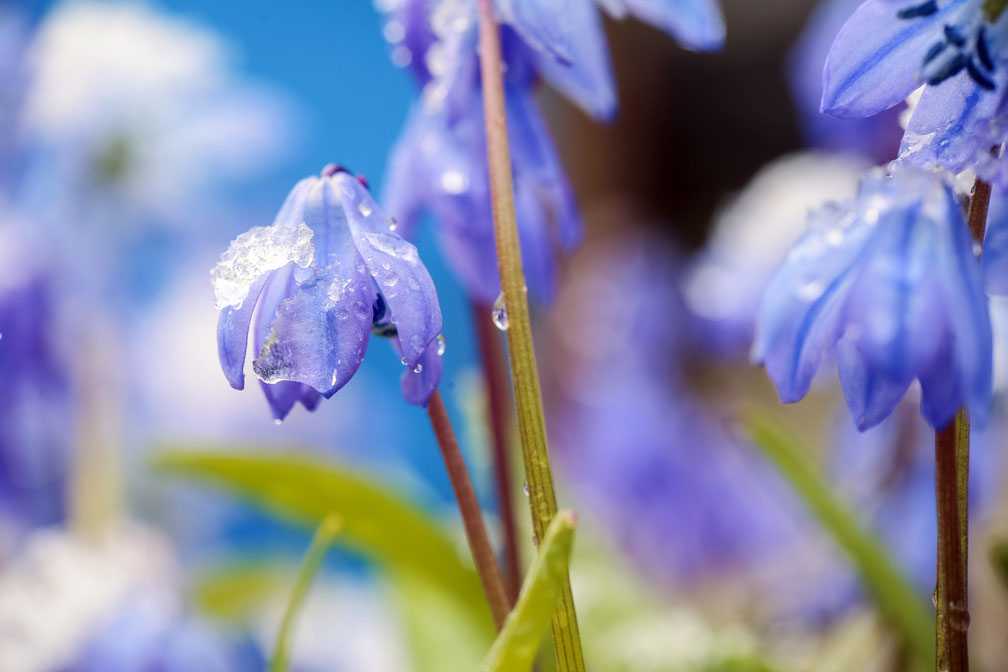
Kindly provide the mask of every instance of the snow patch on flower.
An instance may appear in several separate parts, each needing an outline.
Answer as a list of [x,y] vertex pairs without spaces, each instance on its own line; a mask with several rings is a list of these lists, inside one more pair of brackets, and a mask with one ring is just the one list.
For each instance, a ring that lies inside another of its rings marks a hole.
[[237,237],[222,255],[220,260],[211,271],[216,307],[222,309],[231,306],[240,307],[249,293],[250,287],[266,273],[283,267],[292,262],[303,268],[308,268],[314,261],[314,247],[311,241],[315,232],[303,222],[294,228],[275,225],[268,227],[255,227]]

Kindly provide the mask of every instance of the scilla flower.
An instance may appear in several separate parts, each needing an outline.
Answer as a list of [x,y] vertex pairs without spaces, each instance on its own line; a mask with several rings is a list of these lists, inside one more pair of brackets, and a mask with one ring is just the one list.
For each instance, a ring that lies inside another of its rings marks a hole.
[[[630,15],[670,32],[685,48],[707,51],[720,48],[724,41],[724,26],[717,0],[494,0],[498,20],[516,36],[526,59],[554,87],[596,118],[609,119],[616,113],[616,95],[599,6],[619,18]],[[431,78],[424,97],[430,102],[456,104],[460,94],[469,93],[476,73],[472,67],[477,41],[476,0],[376,0],[376,5],[388,14],[384,35],[395,45],[393,60],[426,73]]]
[[1001,145],[1008,135],[1003,105],[1008,84],[1008,16],[1004,11],[1007,3],[997,0],[869,0],[861,5],[841,30],[827,60],[824,73],[823,111],[842,117],[870,116],[898,104],[920,86],[927,85],[909,122],[899,155],[922,165],[937,163],[956,173],[971,167],[986,179],[1008,186],[1008,170],[990,151]]
[[951,191],[937,175],[912,166],[893,164],[891,175],[874,171],[863,179],[856,199],[828,206],[810,215],[810,229],[796,244],[764,294],[753,352],[754,360],[765,365],[784,402],[795,402],[806,394],[816,371],[828,355],[835,355],[841,384],[852,415],[860,430],[876,425],[890,413],[916,378],[921,383],[921,412],[934,428],[943,427],[963,405],[982,418],[988,410],[992,381],[992,335],[980,269],[961,210]]
[[218,327],[219,357],[226,377],[236,390],[244,387],[244,365],[250,329],[255,357],[251,366],[262,386],[276,419],[283,419],[299,399],[311,411],[322,396],[330,397],[350,380],[363,360],[371,333],[391,338],[406,368],[401,385],[405,398],[412,403],[425,406],[440,377],[441,365],[437,339],[442,327],[442,316],[432,279],[420,260],[415,247],[398,236],[361,181],[335,166],[327,166],[321,176],[302,179],[290,193],[271,227],[255,227],[234,240],[212,272],[217,307],[221,310]]

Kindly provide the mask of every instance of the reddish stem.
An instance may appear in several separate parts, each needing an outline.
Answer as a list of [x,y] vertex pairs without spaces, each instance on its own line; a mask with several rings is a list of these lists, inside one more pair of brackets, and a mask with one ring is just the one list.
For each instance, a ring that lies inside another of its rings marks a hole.
[[522,572],[519,558],[512,485],[510,451],[510,424],[511,406],[510,389],[500,337],[490,318],[491,307],[473,302],[472,310],[481,361],[484,372],[487,396],[487,411],[490,427],[496,490],[504,544],[504,570],[505,586],[509,600],[512,605],[516,602],[522,579]]

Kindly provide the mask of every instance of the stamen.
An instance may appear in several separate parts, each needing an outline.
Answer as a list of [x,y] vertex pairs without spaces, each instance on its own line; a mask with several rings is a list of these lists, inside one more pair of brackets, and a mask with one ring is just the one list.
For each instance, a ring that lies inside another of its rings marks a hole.
[[949,43],[950,43],[957,47],[961,48],[965,46],[967,42],[966,38],[953,26],[946,24],[943,29],[945,36]]
[[976,52],[981,64],[988,72],[994,72],[994,63],[989,52],[986,40],[986,34],[985,27],[981,25],[978,31],[976,41]]
[[923,64],[926,65],[932,61],[944,51],[948,45],[944,40],[936,43],[929,49],[924,58]]
[[964,54],[960,53],[951,59],[926,82],[930,85],[937,85],[958,74],[966,67],[968,59]]
[[994,90],[995,86],[993,82],[985,76],[975,64],[972,59],[969,59],[966,65],[967,72],[973,80],[975,82],[981,87],[987,90]]
[[929,16],[937,12],[938,9],[936,0],[929,0],[921,4],[907,8],[897,12],[897,17],[901,19],[910,19]]

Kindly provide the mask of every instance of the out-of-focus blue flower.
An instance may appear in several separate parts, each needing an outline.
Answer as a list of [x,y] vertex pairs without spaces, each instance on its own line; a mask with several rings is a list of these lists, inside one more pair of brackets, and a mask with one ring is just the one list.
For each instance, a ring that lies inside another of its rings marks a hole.
[[578,505],[602,522],[614,542],[650,574],[669,582],[686,581],[728,570],[772,553],[799,532],[798,522],[788,510],[779,485],[751,449],[739,441],[700,404],[688,399],[682,370],[685,353],[683,309],[677,298],[677,254],[655,240],[628,241],[621,233],[620,240],[604,246],[605,255],[595,255],[588,268],[572,274],[551,317],[552,343],[546,359],[550,434],[560,475],[569,483]]
[[[891,416],[870,431],[859,433],[844,417],[838,422],[833,438],[831,453],[832,472],[840,487],[866,519],[870,520],[889,551],[925,597],[934,589],[936,560],[933,540],[937,533],[934,475],[934,436],[915,414],[911,403],[903,402],[894,411]],[[993,420],[987,428],[972,428],[970,446],[970,517],[973,523],[983,518],[997,494],[1002,463],[1000,447],[1003,437],[1003,424]]]
[[807,393],[813,376],[827,355],[836,355],[840,380],[851,414],[861,430],[877,424],[891,412],[915,378],[922,386],[921,413],[935,427],[943,427],[961,406],[968,406],[975,417],[982,419],[988,412],[992,381],[992,335],[980,268],[961,210],[948,186],[936,174],[911,166],[893,164],[891,176],[880,170],[865,176],[855,200],[825,207],[810,216],[810,229],[797,243],[764,294],[752,358],[766,367],[784,402],[795,402]]
[[1008,295],[1008,200],[1004,191],[1000,189],[993,189],[988,211],[986,231],[983,249],[982,265],[986,287],[990,293],[1000,295]]
[[743,359],[751,347],[760,297],[791,246],[805,232],[808,212],[829,201],[854,197],[859,176],[870,166],[856,157],[809,152],[781,157],[763,168],[750,182],[717,216],[708,243],[691,261],[683,277],[683,297],[691,315],[695,342],[698,348],[713,355]]
[[219,357],[227,379],[236,390],[244,387],[244,365],[250,329],[256,357],[252,365],[277,420],[285,417],[298,400],[313,411],[321,396],[330,397],[350,380],[362,362],[371,333],[392,338],[406,368],[401,386],[408,402],[425,406],[440,379],[441,366],[438,339],[442,326],[442,316],[433,283],[415,248],[394,232],[394,221],[383,214],[361,181],[335,166],[327,166],[321,177],[307,178],[296,184],[270,227],[257,227],[235,239],[212,271],[217,306],[221,311],[218,327]]
[[1008,136],[1003,106],[1008,78],[1008,14],[981,0],[869,0],[861,5],[841,30],[825,64],[822,110],[839,117],[866,117],[896,105],[921,85],[927,85],[912,115],[900,149],[900,156],[922,165],[937,163],[956,173],[971,167],[984,178],[1008,186],[1008,167],[991,153],[991,147],[999,147]]
[[[500,291],[487,168],[485,134],[481,102],[470,108],[464,116],[452,122],[443,114],[429,112],[421,105],[416,107],[390,161],[386,177],[384,204],[388,212],[395,217],[404,236],[411,236],[423,211],[428,210],[437,218],[436,234],[442,253],[470,297],[479,304],[492,305]],[[517,220],[528,287],[540,300],[551,300],[555,283],[555,260],[559,254],[571,252],[581,239],[581,221],[574,195],[529,89],[512,89],[507,101]]]
[[10,181],[3,186],[12,208],[29,215],[33,231],[49,237],[52,251],[64,259],[63,279],[79,294],[90,290],[92,303],[144,299],[159,285],[156,271],[233,213],[229,190],[250,180],[286,152],[291,144],[291,106],[277,93],[241,80],[233,69],[228,47],[216,33],[140,4],[83,1],[59,3],[34,28],[25,52],[27,78],[18,117]]
[[838,152],[859,154],[874,159],[875,163],[888,162],[896,157],[902,133],[899,123],[899,106],[867,119],[839,119],[820,110],[823,93],[823,66],[838,31],[863,0],[824,0],[812,13],[793,49],[789,61],[789,76],[790,86],[806,141],[809,146]]
[[37,252],[19,240],[10,227],[0,227],[0,337],[0,369],[3,373],[3,383],[0,387],[0,494],[0,534],[7,552],[16,545],[14,537],[36,526],[56,524],[64,519],[68,448],[71,438],[67,418],[71,413],[71,387],[64,356],[56,337],[59,332],[52,287],[45,274],[31,261]]
[[[597,0],[495,0],[498,19],[518,37],[522,60],[530,64],[553,86],[596,118],[609,119],[616,113],[615,86],[598,4],[617,17],[631,15],[669,32],[686,48],[701,50],[716,50],[724,43],[724,24],[716,0]],[[377,0],[376,4],[388,14],[385,35],[395,46],[392,59],[401,65],[409,65],[425,79],[427,101],[455,105],[460,99],[472,95],[474,80],[478,75],[474,57],[478,31],[475,0]]]

